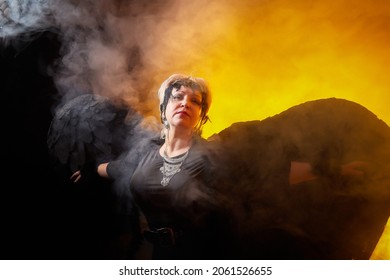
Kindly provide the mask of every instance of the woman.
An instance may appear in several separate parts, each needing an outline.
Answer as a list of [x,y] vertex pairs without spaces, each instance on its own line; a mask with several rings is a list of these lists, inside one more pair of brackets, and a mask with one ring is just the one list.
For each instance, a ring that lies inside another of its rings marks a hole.
[[[217,181],[216,170],[213,160],[213,152],[208,142],[201,137],[202,127],[208,120],[207,114],[211,104],[211,94],[207,85],[203,79],[176,73],[163,82],[158,92],[160,103],[160,114],[163,127],[160,139],[150,139],[145,152],[141,157],[130,181],[130,189],[132,197],[146,219],[149,228],[144,232],[144,238],[154,245],[153,258],[158,259],[220,259],[229,257],[228,248],[232,248],[231,244],[226,246],[228,235],[228,215],[222,207],[223,198],[217,194],[214,187]],[[104,177],[119,178],[125,164],[122,160],[98,165],[98,174]],[[130,153],[130,161],[134,162],[134,156]]]
[[[130,191],[126,201],[133,201],[147,221],[147,228],[144,232],[144,238],[153,244],[153,259],[236,259],[241,256],[255,258],[273,256],[281,258],[290,258],[287,248],[276,251],[273,245],[267,252],[265,241],[256,247],[251,240],[266,240],[267,235],[251,228],[263,230],[260,222],[264,222],[264,213],[253,215],[254,219],[248,226],[245,222],[254,210],[249,207],[255,193],[261,196],[265,206],[269,205],[273,210],[271,217],[279,219],[284,213],[278,204],[270,203],[271,195],[256,191],[259,187],[250,187],[250,192],[240,189],[246,179],[252,185],[257,173],[267,171],[255,169],[252,173],[247,170],[248,164],[237,161],[241,155],[229,152],[230,157],[225,157],[223,151],[234,147],[214,141],[207,141],[201,137],[202,127],[209,120],[207,115],[211,102],[211,95],[205,80],[175,73],[163,82],[158,92],[161,121],[163,125],[161,136],[143,141],[123,159],[101,164],[97,167],[99,175],[121,181]],[[289,158],[285,161],[279,160],[283,166],[278,171],[272,170],[272,174],[281,173],[274,178],[281,178],[282,184],[297,185],[317,179],[317,175],[312,171],[312,165],[306,162],[297,162]],[[354,177],[362,176],[366,162],[355,161],[344,165],[338,170],[342,175]],[[284,192],[278,192],[276,187],[281,182],[273,182],[271,192],[278,202],[288,189],[283,188]],[[235,245],[243,235],[241,230],[250,235],[248,247]],[[243,167],[224,170],[227,161]],[[252,145],[250,149],[251,153],[258,153],[258,146]],[[244,162],[249,158],[255,168],[254,157],[244,157]],[[79,173],[75,172],[73,180],[77,181]],[[243,216],[237,209],[243,208]],[[240,227],[236,221],[243,221]],[[246,137],[241,132],[239,137]],[[127,212],[134,213],[133,209]],[[272,244],[281,244],[279,241]],[[276,254],[270,255],[273,250]]]

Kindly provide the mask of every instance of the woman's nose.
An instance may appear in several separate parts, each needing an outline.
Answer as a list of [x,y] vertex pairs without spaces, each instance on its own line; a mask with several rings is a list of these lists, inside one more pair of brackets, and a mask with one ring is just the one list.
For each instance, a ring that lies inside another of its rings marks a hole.
[[182,98],[184,99],[182,100],[180,105],[182,106],[180,107],[184,107],[188,108],[189,107],[189,103],[187,97],[184,97],[186,98]]

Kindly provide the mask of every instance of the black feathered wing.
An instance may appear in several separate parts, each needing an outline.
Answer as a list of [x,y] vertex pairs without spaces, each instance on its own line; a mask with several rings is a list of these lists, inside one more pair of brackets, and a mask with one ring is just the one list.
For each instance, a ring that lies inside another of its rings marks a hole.
[[[210,138],[222,152],[220,165],[223,170],[223,183],[219,186],[220,190],[228,199],[241,256],[245,258],[320,259],[368,259],[390,214],[390,164],[390,128],[367,109],[356,103],[342,99],[330,98],[303,103],[265,120],[236,123]],[[289,185],[290,161],[310,162],[318,179],[295,185]],[[370,175],[357,179],[347,179],[338,175],[342,164],[358,160],[371,163]]]
[[71,173],[82,168],[87,164],[95,164],[99,162],[111,160],[123,152],[127,149],[127,141],[141,120],[141,117],[136,114],[132,109],[121,104],[117,104],[111,101],[107,98],[91,94],[83,94],[69,101],[56,112],[49,129],[47,141],[50,154],[56,164],[66,166]]
[[[144,129],[141,116],[130,107],[101,96],[90,94],[83,94],[65,103],[55,114],[48,131],[47,140],[48,148],[54,168],[62,183],[67,187],[64,195],[68,194],[69,214],[74,213],[74,220],[81,219],[80,223],[75,231],[95,238],[88,237],[85,244],[97,239],[97,243],[92,246],[101,246],[108,239],[112,243],[109,249],[114,255],[109,257],[118,258],[133,258],[133,254],[140,242],[139,214],[133,203],[126,180],[105,180],[97,175],[97,167],[98,163],[110,161],[123,156],[143,139],[155,134],[153,129]],[[81,171],[82,178],[76,185],[71,182],[70,175],[77,170]],[[130,174],[130,169],[125,171]]]

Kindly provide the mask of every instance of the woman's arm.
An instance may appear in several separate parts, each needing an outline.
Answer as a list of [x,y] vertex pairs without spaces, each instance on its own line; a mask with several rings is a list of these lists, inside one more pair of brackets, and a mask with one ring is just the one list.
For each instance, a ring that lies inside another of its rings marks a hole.
[[[110,162],[105,162],[107,163],[102,163],[98,165],[97,170],[96,170],[98,175],[104,178],[109,178],[108,172],[107,171],[107,167],[109,163]],[[76,183],[80,181],[82,177],[82,175],[81,170],[77,170],[71,175],[70,180],[72,183]]]
[[107,167],[109,163],[110,162],[105,162],[107,163],[102,163],[98,165],[97,170],[97,174],[98,172],[99,176],[106,178],[109,178],[109,176],[107,172]]
[[304,162],[292,161],[290,165],[289,182],[290,185],[293,185],[308,181],[314,180],[318,178],[317,177],[313,172],[312,166],[309,162]]

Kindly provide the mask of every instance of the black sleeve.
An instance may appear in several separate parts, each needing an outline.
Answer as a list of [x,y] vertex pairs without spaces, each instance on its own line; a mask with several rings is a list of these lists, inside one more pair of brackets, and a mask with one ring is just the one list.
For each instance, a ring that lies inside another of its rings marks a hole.
[[109,177],[109,178],[114,179],[120,177],[121,171],[125,169],[125,164],[124,160],[120,159],[122,160],[117,160],[109,162],[107,166],[107,173]]
[[120,158],[116,160],[109,162],[107,168],[107,172],[110,178],[117,180],[117,179],[121,179],[126,178],[130,179],[142,158],[147,152],[157,145],[161,144],[159,139],[151,138],[147,138],[142,140],[135,146]]

